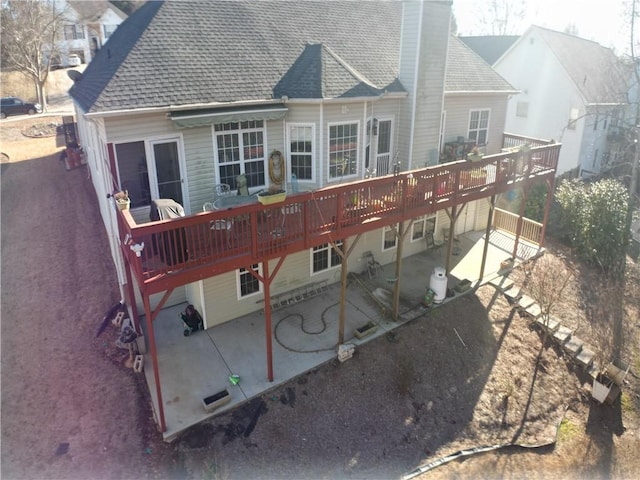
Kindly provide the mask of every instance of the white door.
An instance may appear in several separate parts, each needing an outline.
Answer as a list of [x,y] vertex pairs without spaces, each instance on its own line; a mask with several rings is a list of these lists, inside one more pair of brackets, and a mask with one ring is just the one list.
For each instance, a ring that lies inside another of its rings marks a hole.
[[186,208],[184,203],[187,198],[184,188],[183,171],[182,163],[180,159],[180,142],[176,139],[166,140],[151,141],[150,143],[152,158],[152,167],[155,171],[155,198],[172,199]]
[[391,146],[392,120],[379,120],[378,123],[377,137],[376,166],[376,176],[382,176],[391,173],[391,152],[392,144]]
[[458,217],[456,223],[455,234],[458,235],[471,231],[475,230],[476,210],[476,206],[477,202],[473,201],[466,204],[463,210]]

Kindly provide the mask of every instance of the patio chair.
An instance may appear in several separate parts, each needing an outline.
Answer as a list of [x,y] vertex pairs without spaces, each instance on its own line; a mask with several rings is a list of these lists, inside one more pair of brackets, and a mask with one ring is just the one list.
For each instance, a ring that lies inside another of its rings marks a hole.
[[367,273],[369,280],[371,280],[377,277],[379,273],[383,272],[383,267],[379,262],[375,260],[373,253],[371,251],[367,251],[363,253],[363,258],[367,260]]
[[214,185],[214,198],[218,198],[224,196],[230,195],[231,193],[231,189],[229,184],[221,183],[222,184],[218,184]]

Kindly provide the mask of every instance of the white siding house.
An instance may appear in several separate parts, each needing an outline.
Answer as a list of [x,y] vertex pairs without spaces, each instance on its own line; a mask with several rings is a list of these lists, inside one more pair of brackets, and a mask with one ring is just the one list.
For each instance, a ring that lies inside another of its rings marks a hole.
[[[281,55],[285,61],[272,83],[267,83],[268,99],[259,99],[262,78],[252,80],[250,67],[241,67],[255,87],[241,85],[245,99],[235,96],[235,101],[210,96],[215,93],[188,95],[206,81],[198,73],[184,95],[169,85],[162,87],[171,100],[156,96],[151,73],[138,72],[136,62],[153,66],[148,55],[162,55],[155,65],[158,85],[173,75],[190,76],[187,65],[173,66],[172,51],[158,51],[158,34],[179,51],[178,37],[203,36],[199,33],[168,30],[155,17],[183,15],[190,18],[199,10],[201,20],[234,14],[232,2],[214,6],[206,2],[189,4],[189,8],[175,3],[148,5],[132,16],[131,30],[112,36],[113,45],[99,53],[96,64],[90,66],[71,92],[76,102],[79,130],[100,202],[121,284],[127,283],[117,237],[116,219],[108,196],[116,187],[128,190],[132,198],[131,213],[138,223],[148,222],[152,199],[167,197],[159,173],[168,148],[175,156],[174,174],[178,187],[173,191],[186,214],[197,214],[214,196],[214,185],[227,182],[235,190],[235,173],[247,173],[251,193],[268,187],[267,160],[273,150],[282,151],[286,160],[286,189],[304,191],[393,172],[393,168],[416,168],[437,162],[451,3],[442,1],[383,3],[384,32],[366,3],[341,2],[332,4],[335,9],[358,10],[371,24],[360,31],[370,42],[379,43],[378,36],[384,37],[384,48],[371,48],[376,65],[361,61],[360,43],[349,46],[331,42],[342,37],[338,31],[321,34],[328,38],[308,42],[306,33],[293,27],[283,29],[297,36],[301,49],[283,49]],[[262,308],[253,295],[242,296],[239,276],[243,272],[236,270],[176,289],[165,305],[187,301],[201,307],[208,327]],[[319,270],[314,264],[314,249],[289,255],[272,286],[272,295],[320,279],[336,282],[337,262]],[[364,234],[353,254],[360,257],[362,251],[373,251],[382,263],[394,260],[393,232],[381,230]],[[249,2],[258,15],[278,15],[294,7],[286,2]],[[240,156],[250,155],[230,171],[227,158],[229,142],[240,142]],[[230,37],[218,29],[215,38],[203,38],[203,55],[210,55],[212,42],[228,42]],[[415,237],[407,240],[405,256],[425,249],[418,229]],[[322,62],[324,70],[320,78],[306,77],[309,63]],[[300,90],[305,81],[319,85],[320,95],[311,88]],[[263,61],[258,44],[253,46],[257,61]],[[131,34],[141,36],[133,51]],[[214,82],[220,92],[227,87],[218,80]],[[135,80],[145,78],[144,92]],[[151,92],[147,105],[139,97]],[[175,73],[160,68],[165,61],[168,69],[176,67]],[[323,11],[326,4],[314,3],[313,7]],[[118,84],[130,74],[126,88]],[[93,89],[104,80],[108,82],[97,91]],[[198,60],[187,63],[199,70]],[[221,46],[216,50],[232,58]],[[248,42],[255,42],[256,36],[248,36]],[[357,34],[349,24],[350,35]],[[227,80],[239,84],[236,77]]]
[[128,16],[108,1],[98,0],[94,1],[80,0],[55,0],[56,8],[64,13],[65,20],[62,30],[61,37],[57,42],[56,48],[59,56],[57,60],[63,66],[69,66],[69,55],[73,54],[78,55],[83,63],[89,63],[98,51],[107,41],[110,36]]
[[509,101],[506,128],[507,132],[539,138],[554,139],[563,143],[557,174],[575,170],[585,174],[598,173],[609,148],[606,144],[607,129],[616,110],[627,103],[626,94],[628,87],[619,61],[610,50],[594,42],[532,25],[494,64],[494,69],[521,92]]

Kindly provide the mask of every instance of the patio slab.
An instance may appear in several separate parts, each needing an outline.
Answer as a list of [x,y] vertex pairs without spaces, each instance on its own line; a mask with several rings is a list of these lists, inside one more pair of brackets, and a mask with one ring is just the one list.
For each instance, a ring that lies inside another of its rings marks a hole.
[[[185,337],[179,314],[187,305],[183,304],[163,309],[153,322],[158,355],[158,368],[166,426],[163,439],[170,442],[192,426],[221,413],[279,386],[302,374],[336,358],[337,352],[340,284],[334,284],[319,294],[272,311],[272,324],[273,382],[268,382],[267,359],[267,334],[264,312],[260,311]],[[422,303],[434,267],[444,265],[442,252],[430,250],[408,257],[403,262],[400,289],[401,304],[397,323],[391,319],[391,302],[393,285],[389,284],[385,275],[373,281],[354,281],[351,276],[346,295],[345,342],[358,346],[384,335],[401,325],[430,312]],[[482,232],[458,238],[459,255],[452,257],[452,270],[448,278],[448,286],[452,287],[465,278],[475,284],[478,280],[484,242]],[[504,256],[505,235],[498,234],[499,248],[490,243],[483,283],[496,277],[500,261]],[[213,412],[205,412],[201,402],[203,398],[225,389],[231,393],[231,401]],[[149,386],[154,410],[158,416],[159,409],[151,357],[147,351],[144,373]],[[376,332],[362,339],[355,338],[355,330],[369,322],[375,323],[378,327]],[[240,376],[239,385],[232,385],[229,380],[231,373]],[[472,291],[444,299],[444,304]],[[384,265],[384,271],[393,272],[394,265]]]

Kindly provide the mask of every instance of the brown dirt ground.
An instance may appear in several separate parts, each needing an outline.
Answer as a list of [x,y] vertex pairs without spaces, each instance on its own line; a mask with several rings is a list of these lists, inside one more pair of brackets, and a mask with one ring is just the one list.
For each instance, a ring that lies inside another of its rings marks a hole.
[[[616,306],[624,305],[624,323],[617,331],[622,355],[633,366],[622,396],[613,406],[598,406],[590,399],[588,378],[552,345],[543,346],[541,334],[489,285],[359,348],[354,358],[342,364],[332,361],[236,409],[197,426],[171,445],[163,443],[152,421],[148,393],[143,378],[122,366],[126,353],[114,347],[115,329],[110,328],[97,339],[94,334],[106,310],[118,300],[114,270],[107,255],[107,239],[98,216],[97,203],[85,169],[64,171],[55,137],[29,140],[19,132],[34,121],[1,123],[2,172],[2,335],[1,475],[3,479],[59,478],[218,478],[398,478],[418,467],[465,448],[507,443],[532,445],[554,442],[557,427],[564,418],[556,446],[535,449],[509,448],[452,461],[417,478],[637,478],[640,468],[640,282],[640,268],[630,262],[624,297],[609,286],[602,275],[573,261],[569,250],[551,243],[550,255],[577,272],[555,314],[604,356],[611,348],[609,323]],[[521,270],[512,275],[524,282]]]

